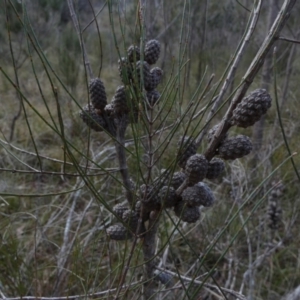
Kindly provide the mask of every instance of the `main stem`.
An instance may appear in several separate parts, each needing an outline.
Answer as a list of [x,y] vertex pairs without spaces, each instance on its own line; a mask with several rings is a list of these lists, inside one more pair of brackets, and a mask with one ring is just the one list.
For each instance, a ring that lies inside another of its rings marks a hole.
[[155,287],[156,285],[153,279],[154,277],[154,270],[156,265],[155,260],[155,247],[157,228],[158,230],[160,211],[151,211],[149,222],[148,229],[144,236],[143,247],[143,252],[145,267],[144,265],[145,271],[144,269],[145,277],[144,290],[143,294],[145,300],[152,299],[155,292]]
[[131,207],[134,203],[134,195],[133,195],[131,183],[126,159],[125,144],[125,134],[128,123],[129,123],[127,115],[123,115],[120,117],[115,119],[116,129],[116,135],[115,146],[117,154],[121,176],[122,176],[122,180],[124,185],[126,198],[129,203]]

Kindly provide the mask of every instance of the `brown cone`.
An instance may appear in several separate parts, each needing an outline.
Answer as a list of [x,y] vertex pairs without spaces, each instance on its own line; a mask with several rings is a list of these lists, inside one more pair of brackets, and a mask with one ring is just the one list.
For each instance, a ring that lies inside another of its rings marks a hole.
[[223,160],[219,158],[214,157],[210,162],[209,162],[207,171],[206,176],[206,178],[211,180],[214,179],[218,178],[224,171],[225,167],[225,164]]
[[174,211],[177,217],[181,218],[182,221],[189,223],[194,223],[198,220],[200,219],[200,212],[199,207],[189,207],[184,201],[180,201],[174,208]]
[[220,157],[226,160],[233,160],[247,155],[251,152],[253,147],[250,138],[244,135],[238,135],[238,136],[226,139],[220,145],[218,150],[219,154]]
[[208,207],[212,205],[215,201],[215,198],[212,192],[209,187],[205,184],[201,182],[200,182],[195,185],[191,187],[186,188],[182,193],[182,199],[187,205],[192,207],[197,206],[204,205],[202,206]]
[[160,200],[163,208],[170,208],[176,205],[179,199],[177,196],[175,191],[174,188],[168,186],[164,186],[160,189],[159,196]]
[[91,100],[92,105],[93,103],[94,108],[99,109],[102,111],[103,111],[107,103],[107,99],[106,95],[105,88],[102,81],[98,78],[95,78],[90,81],[90,83],[89,88]]
[[155,89],[159,84],[161,81],[163,75],[163,71],[160,68],[156,67],[152,69],[151,68],[150,75],[149,79],[147,83],[146,85],[145,83],[145,88],[147,91],[151,91]]
[[80,117],[86,125],[97,132],[100,132],[107,128],[106,123],[104,119],[101,114],[98,114],[93,106],[94,105],[86,105],[80,113]]
[[129,210],[124,211],[123,215],[122,216],[123,222],[124,220],[124,225],[127,226],[134,232],[136,231],[138,224],[139,215],[134,211],[127,209]]
[[268,93],[265,89],[258,89],[252,92],[239,103],[233,112],[233,116],[232,119],[233,123],[239,127],[247,128],[247,127],[251,126],[257,122],[267,111],[271,107],[271,103],[272,99]]
[[140,60],[140,50],[138,46],[131,45],[127,50],[127,53],[128,59],[131,63],[135,63]]
[[122,218],[124,212],[128,210],[129,209],[127,205],[124,203],[120,203],[116,205],[115,205],[112,210],[113,210],[114,213],[120,218]]
[[184,172],[178,171],[180,172],[175,172],[173,175],[171,182],[172,187],[176,190],[177,189],[180,187],[187,177],[187,176]]
[[126,240],[131,238],[132,236],[132,235],[127,228],[126,228],[121,224],[118,223],[118,224],[113,225],[107,228],[107,233],[109,237],[113,240]]
[[177,144],[179,148],[178,151],[177,157],[178,165],[182,168],[184,168],[188,159],[193,155],[196,154],[196,149],[197,151],[196,145],[193,139],[187,136],[180,138]]
[[122,81],[125,85],[129,85],[131,80],[132,80],[133,72],[131,63],[129,62],[127,58],[122,57],[118,62],[118,68],[120,77]]
[[207,173],[208,166],[208,162],[204,155],[199,154],[195,154],[188,159],[185,168],[185,172],[187,175],[189,183],[189,185],[193,185],[200,181],[202,181],[205,177]]
[[119,86],[116,91],[114,97],[113,96],[112,103],[115,116],[116,115],[122,115],[128,113],[129,109],[128,108],[126,97],[126,93],[125,88],[124,86]]
[[160,53],[160,45],[159,41],[155,40],[150,40],[146,43],[145,48],[145,53],[144,55],[145,59],[150,65],[155,64],[159,57]]

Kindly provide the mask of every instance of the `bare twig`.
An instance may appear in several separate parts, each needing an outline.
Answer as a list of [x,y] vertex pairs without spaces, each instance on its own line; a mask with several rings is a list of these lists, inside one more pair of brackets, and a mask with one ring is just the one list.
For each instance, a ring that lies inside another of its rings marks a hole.
[[237,3],[248,12],[251,13],[251,10],[249,9],[237,0],[236,1]]
[[128,115],[124,115],[119,118],[115,118],[116,129],[117,127],[116,134],[116,139],[115,144],[119,166],[120,171],[122,178],[125,190],[126,197],[130,205],[132,205],[134,201],[134,196],[132,190],[128,168],[126,159],[125,146],[125,132],[129,121],[128,119]]
[[0,293],[1,299],[7,299],[1,290],[0,289]]
[[152,218],[150,217],[149,221],[148,230],[145,235],[144,237],[143,248],[144,259],[145,265],[145,276],[146,281],[144,284],[144,295],[145,299],[151,299],[153,296],[155,292],[154,272],[155,268],[155,240],[159,222],[159,217],[160,213],[158,211],[157,213],[151,212],[154,213]]
[[[153,280],[155,263],[155,248],[156,236],[159,223],[160,211],[153,211],[150,213],[150,217],[148,226],[148,230],[144,236],[143,247],[144,263],[145,261],[144,271],[146,283],[145,281],[144,285],[144,298],[148,299],[152,298],[155,293],[155,284]],[[148,145],[148,165],[147,184],[151,179],[151,175],[153,167],[153,159],[154,161],[153,152],[153,122],[154,118],[153,109],[150,109],[149,119],[148,122],[149,126]],[[142,209],[143,211],[143,204]]]
[[[271,248],[266,250],[264,253],[256,258],[252,265],[252,268],[259,268],[263,263],[266,258],[273,254],[276,250],[284,245],[284,240],[280,240],[278,243]],[[246,277],[248,276],[249,272],[249,270],[247,270],[244,275]]]
[[[259,151],[262,145],[265,125],[265,121],[266,115],[263,115],[258,122],[255,123],[253,127],[253,154],[254,152],[253,159],[253,165],[255,165],[259,159],[260,151]],[[263,66],[262,70],[261,87],[263,89],[269,90],[271,82],[271,76],[272,72],[271,72],[273,60],[272,62],[272,53],[269,53],[266,57]],[[269,4],[270,8],[269,7],[268,17],[267,30],[270,29],[276,17],[277,11],[278,11],[277,6],[278,0],[269,0]]]
[[178,15],[174,17],[172,21],[170,22],[169,23],[164,29],[164,30],[157,35],[155,39],[159,40],[159,39],[163,38],[163,37],[173,25],[181,15],[181,13],[178,14]]
[[294,43],[299,44],[300,44],[300,41],[298,40],[292,39],[290,38],[280,37],[277,39],[281,40]]
[[[136,247],[138,239],[138,237],[139,236],[135,235],[131,248],[130,253],[125,266],[124,266],[122,275],[120,280],[119,287],[116,292],[116,294],[114,298],[115,300],[119,299],[119,296],[120,294],[126,278],[126,276],[129,270],[131,261],[133,257],[134,251]],[[125,294],[126,294],[129,288],[129,285],[127,289],[126,287]],[[140,225],[139,223],[137,230],[138,233]]]
[[86,26],[82,29],[82,33],[84,33],[85,30],[94,22],[96,22],[96,18],[103,10],[107,4],[107,1],[105,1],[105,3],[103,5],[98,11]]
[[272,255],[277,249],[283,246],[284,242],[283,240],[280,240],[277,244],[272,247],[273,248],[266,249],[266,251],[255,259],[252,264],[249,265],[249,267],[243,276],[243,281],[241,285],[240,292],[241,293],[245,284],[245,282],[250,281],[251,281],[252,273],[264,263],[265,259]]
[[[82,176],[82,174],[76,173],[59,172],[41,171],[30,171],[24,170],[12,169],[0,168],[0,171],[9,172],[16,174],[18,173],[21,174],[33,174],[48,175],[55,176],[53,175],[60,176],[64,176],[77,177]],[[112,173],[119,172],[120,170],[116,168],[111,168],[113,169],[106,169],[106,171],[92,174],[85,174],[85,176],[94,176],[107,175],[108,173]]]
[[[6,22],[10,49],[12,60],[15,76],[16,83],[18,87],[20,86],[19,82],[19,78],[18,78],[16,65],[15,61],[14,52],[12,46],[11,34],[10,29],[10,24],[8,14],[6,10],[7,5],[5,0],[5,4]],[[16,122],[19,118],[21,116],[22,108],[22,98],[21,94],[16,91],[17,95],[17,97],[19,100],[19,107],[17,112],[14,116],[10,128],[11,126],[11,129],[9,141],[11,142],[13,139],[15,126]]]
[[210,144],[205,152],[205,155],[208,160],[211,160],[215,154],[215,152],[220,141],[226,133],[231,126],[230,121],[234,109],[236,108],[237,104],[241,102],[247,91],[264,62],[266,56],[274,43],[277,39],[280,32],[287,21],[290,15],[290,13],[296,1],[297,0],[285,0],[285,1],[273,25],[263,43],[252,62],[245,75],[244,75],[242,83],[240,87],[237,91],[234,98],[231,103],[215,135]]
[[[291,47],[289,55],[286,66],[285,76],[285,80],[283,85],[281,99],[279,106],[280,107],[280,111],[283,111],[283,107],[286,103],[288,98],[289,88],[290,82],[290,78],[293,70],[293,66],[295,59],[294,60],[297,50],[295,42]],[[279,120],[277,115],[275,120],[274,122],[272,138],[275,137],[275,134],[278,126]],[[300,29],[296,34],[296,38],[300,38]]]
[[184,276],[180,275],[177,273],[162,268],[156,267],[156,269],[180,279],[188,282],[192,282],[194,284],[198,285],[202,285],[209,288],[218,290],[219,291],[220,289],[224,292],[228,293],[236,297],[241,300],[247,300],[245,296],[237,292],[227,288],[219,287],[215,285],[207,283]]
[[74,7],[73,0],[67,0],[71,17],[77,34],[79,39],[83,55],[84,59],[85,67],[86,65],[90,78],[94,78],[93,74],[89,60],[87,54],[86,48],[82,38],[82,35],[80,31],[80,28],[77,16],[75,12]]
[[[15,126],[16,122],[19,118],[21,116],[22,108],[21,102],[22,100],[20,99],[18,112],[15,114],[11,123],[11,131],[9,141],[11,142],[13,139]],[[18,97],[19,99],[19,94]]]
[[286,296],[281,299],[283,300],[298,300],[300,296],[300,286],[299,286],[291,292]]
[[[0,143],[8,146],[22,153],[37,157],[37,155],[36,153],[25,150],[18,147],[1,139],[0,138]],[[64,162],[65,161],[49,157],[43,155],[39,155],[39,157],[54,162],[63,164]],[[100,155],[105,153],[106,152],[110,152],[114,149],[110,147],[111,148],[106,148],[98,153],[97,156],[101,156]],[[83,165],[78,165],[79,167],[86,168],[92,170],[99,170],[99,168],[87,167]],[[39,173],[44,172],[44,171],[34,169],[34,172]],[[73,166],[74,166],[74,164],[70,162],[66,162],[66,165]],[[104,170],[106,171],[104,172],[113,170],[115,169],[108,169],[110,168]],[[92,159],[90,162],[95,164]],[[107,155],[106,158],[108,157]]]
[[[93,298],[97,298],[100,296],[105,295],[109,293],[116,292],[118,288],[113,288],[111,289],[99,292],[82,295],[70,295],[63,297],[64,296],[52,297],[47,297],[29,296],[25,296],[9,298],[3,296],[3,294],[0,294],[1,297],[0,300],[70,300],[85,299],[86,297]],[[131,284],[122,286],[122,289],[133,287],[137,285],[141,284],[141,281],[137,281],[132,283]]]
[[252,18],[248,29],[238,51],[236,55],[226,78],[224,82],[220,92],[207,118],[205,127],[203,129],[199,136],[197,137],[196,142],[197,148],[200,145],[203,138],[207,131],[207,126],[212,116],[213,116],[220,105],[228,88],[229,87],[235,73],[238,65],[243,55],[256,26],[260,11],[262,2],[263,1],[259,0],[255,8],[254,7]]
[[[160,134],[165,131],[169,129],[171,129],[182,123],[183,119],[184,118],[179,118],[181,119],[178,119],[170,125],[164,126],[161,128],[156,130],[151,134],[154,136]],[[206,110],[207,108],[206,106],[200,110],[195,114],[192,116],[191,121],[193,121],[203,114]],[[126,145],[127,143],[129,144],[133,143],[134,139],[128,139],[127,141],[126,139]],[[144,135],[144,136],[139,137],[140,140],[148,138],[148,135]],[[194,104],[193,102],[192,104],[190,104],[189,110],[191,109]],[[214,103],[216,99],[213,99],[210,104],[212,104]],[[184,117],[188,111],[186,111],[186,113],[182,116]]]
[[[294,60],[296,53],[297,49],[295,44],[294,43],[291,47],[290,52],[286,66],[286,73],[285,80],[282,91],[282,97],[280,105],[280,109],[282,109],[288,94],[289,84],[291,75],[293,70],[293,66]],[[297,39],[298,38],[300,37],[300,30],[299,30],[296,35]]]
[[68,218],[67,217],[64,233],[63,244],[59,253],[57,262],[58,270],[57,278],[55,286],[55,290],[54,294],[57,294],[59,291],[59,289],[63,282],[66,275],[65,268],[66,263],[68,259],[70,251],[72,248],[72,243],[70,246],[70,236],[69,238],[70,233],[71,221],[72,223],[73,216],[79,193],[79,191],[77,191],[74,198],[71,208],[70,207]]

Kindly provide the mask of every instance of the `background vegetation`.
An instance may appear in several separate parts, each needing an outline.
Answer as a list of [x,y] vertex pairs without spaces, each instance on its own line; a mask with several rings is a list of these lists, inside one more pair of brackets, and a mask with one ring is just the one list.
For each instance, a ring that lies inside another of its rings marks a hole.
[[[125,282],[130,287],[120,297],[124,299],[140,299],[143,260],[139,243],[131,253],[132,243],[109,241],[105,229],[115,221],[110,208],[123,200],[113,141],[104,133],[90,132],[79,117],[80,108],[88,102],[88,77],[79,40],[70,17],[67,2],[60,0],[22,1],[1,0],[0,11],[0,125],[1,131],[0,146],[0,294],[2,298],[29,296],[57,297],[98,293],[98,299],[113,299],[122,277],[124,268],[132,255]],[[173,212],[166,213],[160,225],[156,247],[159,268],[168,270],[173,277],[172,285],[157,283],[156,299],[236,299],[242,295],[249,299],[280,299],[300,283],[299,258],[299,177],[296,172],[299,164],[299,157],[294,155],[294,167],[290,159],[281,165],[290,153],[298,151],[299,110],[298,99],[300,95],[299,22],[300,6],[297,2],[281,34],[285,38],[298,40],[298,44],[279,39],[275,44],[277,49],[275,59],[271,50],[263,68],[248,91],[261,87],[267,88],[273,99],[272,107],[263,121],[243,132],[252,137],[255,147],[252,154],[242,159],[226,162],[226,170],[221,179],[208,183],[218,200],[213,207],[202,210],[201,220],[194,224],[179,223]],[[206,107],[218,93],[229,63],[245,31],[254,4],[251,0],[193,1],[154,0],[141,2],[144,6],[145,30],[142,35],[145,40],[155,38],[161,42],[162,50],[158,64],[164,71],[164,79],[159,89],[164,98],[166,126],[174,123],[191,103],[208,87],[198,109]],[[89,1],[77,0],[76,7],[83,39],[94,74],[103,80],[109,100],[121,82],[118,72],[118,60],[132,43],[140,44],[140,1]],[[266,36],[271,23],[284,1],[267,0],[262,3],[258,22],[226,95],[229,101]],[[158,176],[161,170],[169,167],[176,154],[177,137],[185,132],[185,124],[181,124],[159,162],[153,169],[153,177]],[[147,158],[147,151],[141,148],[140,153],[128,155],[129,169],[134,180],[141,183],[140,174],[148,170],[141,162]],[[136,131],[132,130],[127,133],[127,147],[133,154],[136,149],[132,138],[145,135],[143,126]],[[207,114],[191,123],[188,133],[199,132],[203,128]],[[228,106],[226,102],[208,126],[219,123]],[[275,224],[270,218],[274,207],[278,214]],[[238,293],[220,293],[219,286]],[[170,136],[162,134],[156,142],[160,142]],[[200,153],[208,147],[205,140],[200,148]],[[97,22],[91,22],[97,13]]]

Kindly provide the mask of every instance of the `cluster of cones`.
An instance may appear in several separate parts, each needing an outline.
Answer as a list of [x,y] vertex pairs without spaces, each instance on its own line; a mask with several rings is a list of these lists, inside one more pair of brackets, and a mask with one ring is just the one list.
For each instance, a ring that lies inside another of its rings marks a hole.
[[128,114],[130,122],[137,122],[139,105],[142,102],[146,104],[146,107],[153,107],[160,98],[160,94],[156,89],[162,79],[163,71],[157,67],[150,69],[150,65],[154,64],[158,60],[160,52],[160,43],[156,40],[151,40],[146,43],[142,62],[140,50],[137,46],[132,45],[128,48],[126,57],[122,57],[119,61],[119,74],[124,85],[118,86],[110,104],[108,104],[104,85],[100,78],[95,78],[90,81],[89,89],[90,95],[90,103],[86,105],[80,113],[80,116],[87,126],[98,132],[103,131],[107,131],[113,135],[113,129],[117,126],[113,120]]
[[[119,216],[125,222],[113,225],[108,228],[108,233],[112,239],[123,240],[130,238],[137,229],[141,204],[146,212],[157,211],[165,209],[173,208],[176,215],[184,222],[193,223],[200,219],[200,210],[201,206],[207,207],[211,206],[215,202],[215,198],[211,190],[203,181],[205,179],[213,180],[219,177],[225,169],[225,165],[224,160],[232,160],[246,156],[252,151],[252,144],[250,138],[244,135],[238,135],[229,139],[227,133],[220,142],[214,157],[209,162],[204,155],[197,153],[197,147],[195,141],[189,136],[181,137],[178,143],[177,162],[181,170],[177,172],[170,178],[165,174],[159,178],[155,179],[152,185],[143,185],[139,188],[138,199],[135,207],[131,210],[126,205],[122,208],[127,212]],[[233,112],[231,124],[244,128],[251,126],[261,118],[271,106],[271,97],[264,89],[259,89],[252,92],[239,103]],[[213,139],[219,125],[215,125],[208,133],[208,144]],[[119,204],[114,209],[119,209]]]
[[[200,206],[209,207],[216,201],[211,189],[202,181],[206,179],[212,180],[217,178],[221,175],[225,168],[224,160],[231,160],[243,157],[251,152],[252,146],[250,138],[244,135],[239,135],[229,138],[227,134],[217,144],[215,155],[210,161],[203,155],[197,153],[197,146],[192,137],[185,136],[180,138],[178,142],[177,162],[181,170],[171,175],[167,171],[147,185],[137,186],[132,183],[132,192],[136,193],[136,201],[129,207],[128,203],[117,204],[113,209],[114,214],[120,222],[107,228],[108,235],[115,240],[124,240],[129,239],[135,234],[141,234],[144,230],[144,222],[151,218],[151,214],[166,209],[172,208],[177,216],[184,222],[193,223],[200,219]],[[90,93],[91,103],[84,108],[80,115],[83,121],[92,129],[96,131],[108,131],[112,134],[112,128],[118,126],[117,119],[127,114],[131,122],[137,122],[137,108],[141,98],[146,107],[153,107],[160,97],[159,92],[155,89],[161,80],[163,72],[158,66],[150,69],[150,65],[155,64],[159,57],[160,51],[160,43],[155,40],[151,40],[146,43],[144,53],[140,53],[140,48],[133,45],[128,48],[126,57],[122,57],[119,61],[119,74],[124,85],[118,87],[110,104],[108,104],[104,86],[99,78],[93,79],[90,84]],[[271,98],[265,89],[257,89],[251,93],[240,102],[234,110],[230,121],[231,125],[246,128],[251,126],[261,118],[271,106]],[[220,125],[216,125],[208,133],[208,144],[212,141]]]

